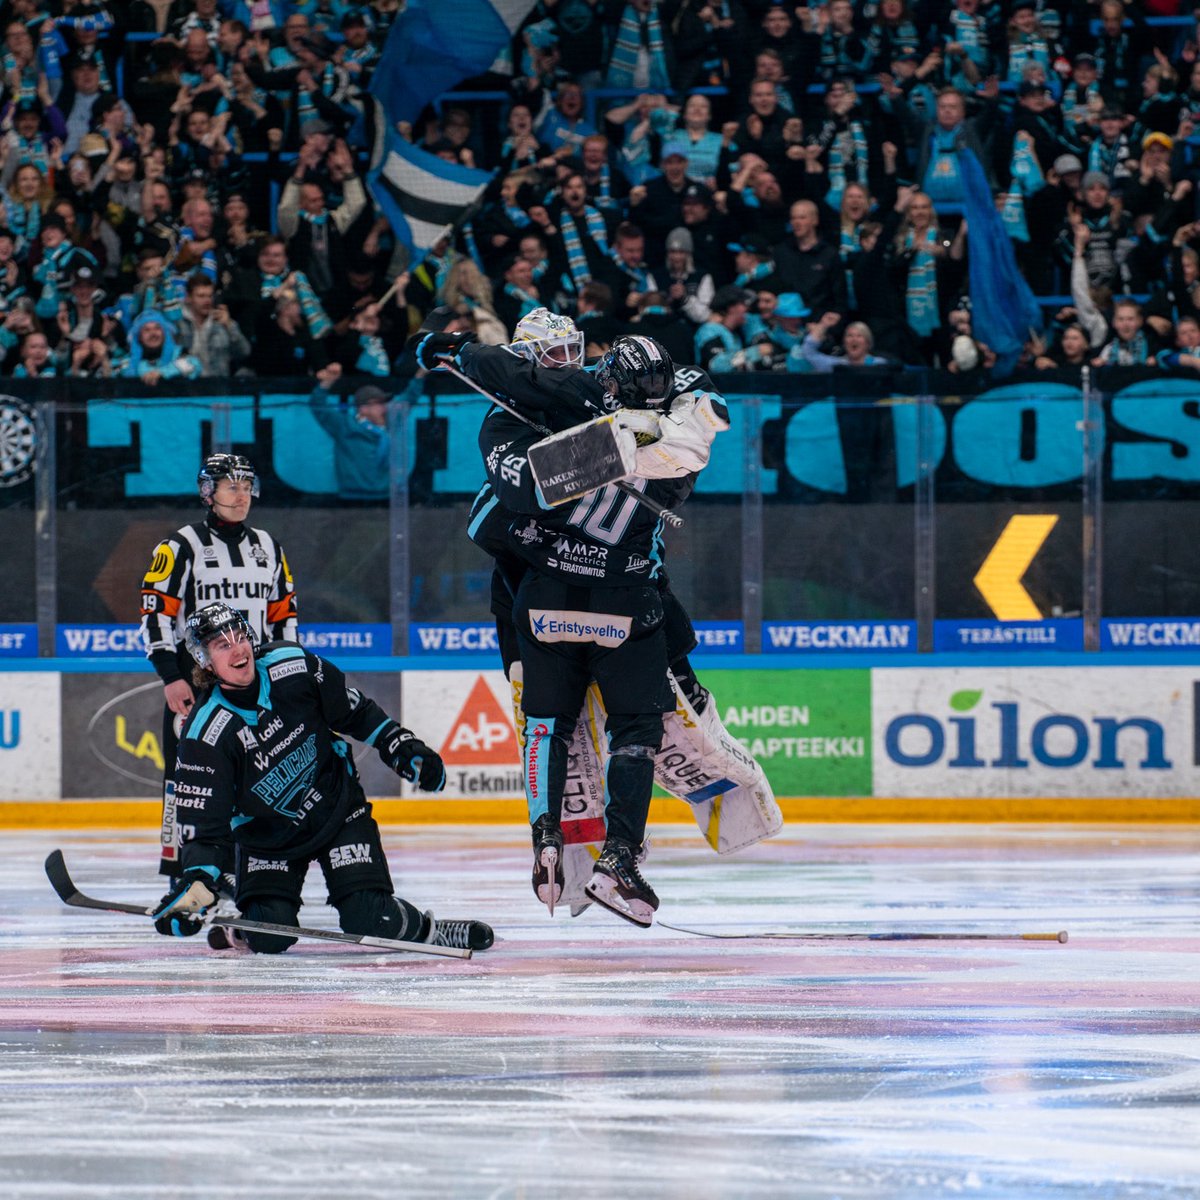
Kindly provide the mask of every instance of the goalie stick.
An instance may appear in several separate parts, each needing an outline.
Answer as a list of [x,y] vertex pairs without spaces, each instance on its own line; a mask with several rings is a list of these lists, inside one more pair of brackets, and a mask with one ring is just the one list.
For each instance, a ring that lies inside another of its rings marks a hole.
[[[253,932],[361,945],[375,949],[406,952],[457,959],[471,959],[473,950],[449,947],[328,930],[217,916],[204,922],[211,926]],[[61,850],[53,850],[45,861],[45,871],[52,886],[62,901],[69,906],[144,916],[148,915],[145,906],[125,902],[102,900],[86,895],[77,888],[69,873]]]
[[844,940],[897,941],[943,940],[952,941],[972,940],[1005,941],[1048,941],[1063,943],[1068,942],[1068,932],[988,933],[901,931],[893,932],[843,932],[799,933],[785,932],[725,933],[674,926],[659,920],[655,922],[657,927],[704,938],[750,940],[839,941]]
[[[547,427],[529,417],[514,406],[491,393],[461,371],[450,362],[442,362],[442,368],[476,392],[537,432],[548,437],[553,432]],[[634,498],[651,512],[673,527],[677,528],[683,526],[683,519],[624,480],[615,480],[612,485],[624,493]]]

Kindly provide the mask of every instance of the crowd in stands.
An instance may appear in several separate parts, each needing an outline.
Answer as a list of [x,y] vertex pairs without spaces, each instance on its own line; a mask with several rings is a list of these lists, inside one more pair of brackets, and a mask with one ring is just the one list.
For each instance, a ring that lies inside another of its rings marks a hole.
[[238,375],[388,376],[396,371],[407,337],[431,316],[498,344],[539,305],[575,316],[594,355],[628,330],[653,334],[679,359],[714,371],[818,372],[899,364],[986,373],[996,357],[974,322],[964,175],[978,163],[1025,279],[1043,301],[1043,327],[1029,329],[1020,365],[1033,371],[1108,364],[1200,369],[1200,13],[1170,0],[836,0],[799,6],[756,0],[537,0],[502,63],[464,86],[493,99],[439,102],[397,132],[438,158],[493,173],[479,203],[430,250],[410,255],[365,182],[383,120],[367,89],[403,0],[4,0],[0,181],[0,370],[11,376],[133,377],[145,381]]

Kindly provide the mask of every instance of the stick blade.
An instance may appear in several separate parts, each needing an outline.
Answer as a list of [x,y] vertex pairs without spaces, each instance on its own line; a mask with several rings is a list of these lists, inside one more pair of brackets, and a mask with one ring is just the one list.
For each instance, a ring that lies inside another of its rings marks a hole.
[[44,866],[47,877],[56,893],[65,903],[69,903],[76,894],[77,890],[71,878],[61,850],[55,849],[47,856]]

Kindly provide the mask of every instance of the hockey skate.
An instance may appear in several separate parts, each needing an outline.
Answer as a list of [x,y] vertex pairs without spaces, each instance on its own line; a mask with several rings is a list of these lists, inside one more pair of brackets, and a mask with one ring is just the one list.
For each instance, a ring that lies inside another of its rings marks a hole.
[[468,920],[436,920],[431,911],[426,911],[424,915],[429,924],[429,932],[422,940],[427,944],[449,947],[456,949],[485,950],[493,946],[494,934],[492,928],[483,922]]
[[563,855],[563,835],[559,824],[548,814],[543,814],[534,822],[532,829],[534,860],[532,879],[533,890],[538,899],[547,906],[549,913],[553,916],[556,904],[562,897],[564,886]]
[[659,907],[659,898],[640,873],[634,848],[625,842],[609,838],[596,862],[592,876],[585,889],[588,896],[630,922],[643,927],[651,926],[654,911]]

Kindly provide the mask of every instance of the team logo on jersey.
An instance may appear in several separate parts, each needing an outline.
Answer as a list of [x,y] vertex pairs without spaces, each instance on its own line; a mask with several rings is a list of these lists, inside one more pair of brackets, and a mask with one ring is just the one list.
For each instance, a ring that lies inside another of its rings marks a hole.
[[641,573],[651,566],[650,560],[638,555],[631,555],[625,568],[625,573]]
[[168,542],[162,542],[156,547],[152,563],[145,576],[144,582],[151,585],[169,579],[175,567],[175,551]]
[[529,545],[541,541],[541,531],[535,520],[531,519],[526,527],[514,530],[514,536],[524,544]]

